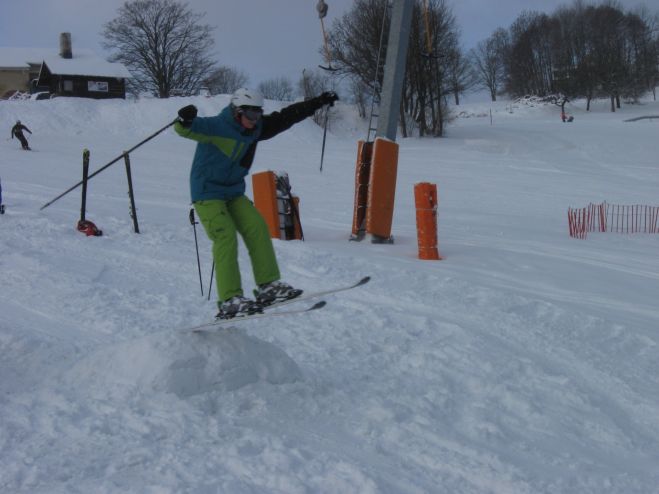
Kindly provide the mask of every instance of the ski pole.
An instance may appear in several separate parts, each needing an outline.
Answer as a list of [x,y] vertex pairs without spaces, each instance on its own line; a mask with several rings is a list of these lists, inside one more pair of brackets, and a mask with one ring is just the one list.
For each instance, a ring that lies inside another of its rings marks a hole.
[[[101,168],[87,177],[87,179],[90,179],[121,159],[126,155],[138,148],[161,133],[168,128],[176,123],[179,119],[177,118],[133,147],[129,150],[124,152]],[[80,181],[61,194],[42,206],[40,210],[44,209],[81,185],[84,181]]]
[[191,225],[192,223],[193,228],[195,243],[196,255],[197,259],[199,278],[202,298],[204,294],[202,278],[199,253],[197,235],[196,230],[196,226],[197,222],[195,221],[194,208],[190,208],[189,218]]
[[207,300],[210,300],[210,298],[212,290],[212,285],[214,270],[215,261],[213,260],[209,285],[208,297]]
[[328,122],[329,108],[326,108],[325,111],[324,124],[323,137],[321,153],[320,170],[322,174],[324,157],[326,139]]

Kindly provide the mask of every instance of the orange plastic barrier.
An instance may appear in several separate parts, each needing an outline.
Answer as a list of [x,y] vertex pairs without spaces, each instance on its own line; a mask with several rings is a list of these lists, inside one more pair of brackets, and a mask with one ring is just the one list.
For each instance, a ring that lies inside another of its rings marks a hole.
[[418,240],[419,258],[425,260],[439,260],[443,259],[440,255],[438,250],[437,231],[437,215],[438,201],[436,184],[425,183],[417,183],[414,188],[416,211],[417,234]]
[[396,183],[399,145],[395,142],[380,138],[376,138],[373,146],[372,161],[369,180],[366,219],[366,231],[374,236],[374,240],[391,241],[391,228],[392,224]]
[[256,173],[252,175],[252,180],[254,200],[254,204],[264,218],[269,228],[271,238],[280,238],[279,221],[279,217],[277,201],[276,178],[275,173],[271,171]]
[[253,174],[252,179],[254,204],[266,221],[271,237],[284,240],[302,239],[302,230],[299,215],[299,197],[291,196],[294,204],[277,189],[277,176],[272,170]]

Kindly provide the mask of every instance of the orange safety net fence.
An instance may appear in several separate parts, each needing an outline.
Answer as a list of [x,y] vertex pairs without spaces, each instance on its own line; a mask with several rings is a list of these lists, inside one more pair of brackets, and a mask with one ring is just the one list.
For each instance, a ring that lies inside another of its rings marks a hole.
[[605,203],[599,204],[589,204],[586,208],[576,209],[568,208],[568,217],[569,233],[571,237],[585,239],[588,232],[638,233],[659,233],[659,207],[643,205],[616,205]]

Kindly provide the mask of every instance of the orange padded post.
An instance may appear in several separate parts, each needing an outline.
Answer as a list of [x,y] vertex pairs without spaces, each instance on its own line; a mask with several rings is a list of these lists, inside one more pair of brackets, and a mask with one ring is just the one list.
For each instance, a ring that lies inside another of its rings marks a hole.
[[280,230],[277,197],[276,178],[275,173],[271,171],[265,171],[251,175],[252,179],[254,200],[254,204],[264,218],[268,226],[271,238],[280,238]]
[[368,190],[368,204],[366,216],[366,231],[381,240],[386,241],[391,239],[391,230],[393,215],[396,182],[399,145],[392,141],[380,138],[376,138],[374,143]]
[[425,260],[440,260],[443,258],[439,255],[437,237],[437,213],[438,201],[436,184],[426,183],[417,183],[414,188],[416,211],[417,234],[418,240],[419,258]]
[[298,240],[302,239],[302,229],[299,216],[299,197],[291,195],[297,214],[293,214],[292,207],[289,203],[287,196],[279,195],[277,187],[277,175],[271,171],[257,173],[252,175],[254,200],[254,204],[264,218],[268,226],[271,238],[275,238],[283,240]]
[[353,239],[362,239],[365,233],[367,204],[368,196],[368,189],[373,143],[360,140],[358,143],[358,149],[355,178],[355,189],[354,208],[352,228],[352,235]]

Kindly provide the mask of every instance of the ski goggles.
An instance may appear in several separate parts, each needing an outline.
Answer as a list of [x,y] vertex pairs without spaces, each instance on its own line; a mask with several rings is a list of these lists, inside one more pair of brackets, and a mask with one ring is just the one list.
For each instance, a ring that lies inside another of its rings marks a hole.
[[262,117],[263,113],[263,109],[260,107],[251,107],[243,106],[239,108],[239,113],[250,121],[252,122],[256,122]]

